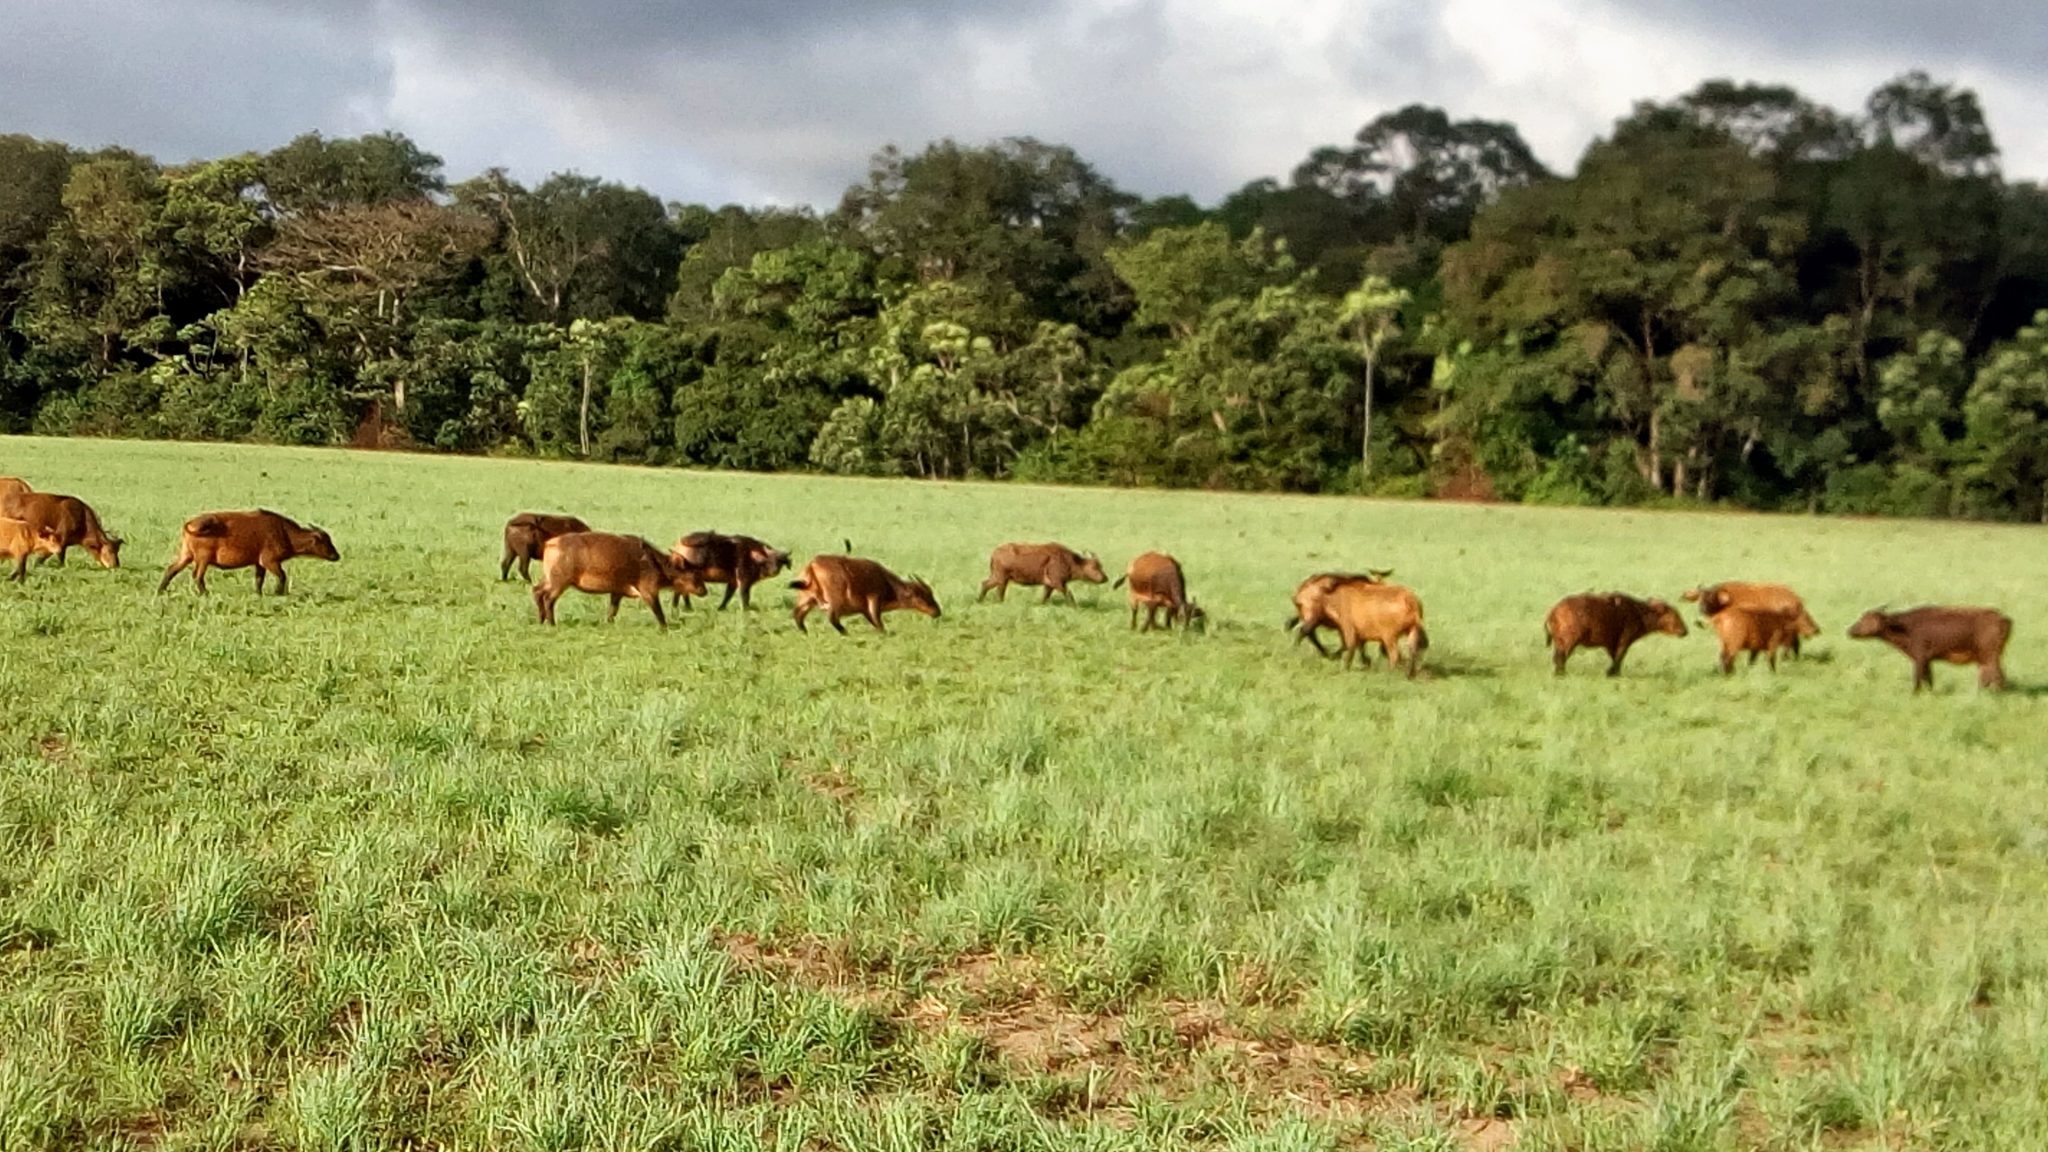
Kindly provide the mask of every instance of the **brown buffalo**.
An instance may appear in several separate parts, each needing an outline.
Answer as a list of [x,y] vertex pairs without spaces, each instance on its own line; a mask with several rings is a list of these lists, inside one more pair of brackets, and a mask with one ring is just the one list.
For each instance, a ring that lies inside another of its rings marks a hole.
[[188,566],[193,569],[193,581],[199,593],[206,593],[205,574],[210,567],[230,569],[254,566],[256,592],[261,595],[267,574],[277,577],[277,595],[287,595],[288,582],[283,563],[303,555],[328,561],[340,561],[340,555],[328,533],[316,527],[303,526],[273,511],[260,510],[217,512],[193,517],[182,526],[179,554],[165,572],[157,592],[166,590],[174,577]]
[[[788,568],[791,562],[789,553],[771,547],[758,539],[742,535],[724,535],[713,532],[697,532],[680,538],[669,552],[672,563],[693,573],[705,584],[724,584],[725,590],[719,609],[724,610],[737,592],[745,610],[751,610],[750,591],[755,584]],[[688,607],[688,597],[678,592],[671,601],[680,600]]]
[[1365,666],[1370,668],[1371,658],[1364,645],[1377,644],[1392,666],[1406,665],[1406,675],[1412,679],[1419,671],[1422,655],[1429,645],[1421,600],[1408,588],[1376,581],[1349,580],[1333,587],[1320,603],[1321,613],[1339,633],[1344,664],[1350,668],[1354,658],[1363,655]]
[[1663,634],[1684,638],[1688,631],[1679,613],[1662,599],[1645,601],[1619,593],[1594,594],[1588,593],[1566,597],[1551,609],[1544,623],[1546,640],[1553,648],[1554,673],[1563,676],[1569,656],[1581,646],[1605,650],[1610,656],[1609,676],[1619,676],[1626,653],[1635,642],[1648,635]]
[[1979,665],[1980,686],[1995,689],[2005,686],[2001,656],[2013,630],[2010,618],[1991,608],[1928,606],[1897,613],[1875,609],[1865,613],[1847,632],[1852,639],[1879,639],[1899,650],[1914,663],[1914,693],[1925,687],[1932,688],[1931,664],[1936,661]]
[[1114,582],[1113,587],[1128,587],[1132,629],[1139,629],[1138,615],[1142,609],[1145,615],[1142,631],[1150,631],[1155,627],[1160,610],[1165,609],[1166,628],[1170,631],[1177,621],[1185,628],[1201,626],[1207,614],[1187,596],[1185,578],[1179,562],[1168,554],[1147,551],[1130,561],[1126,573]]
[[881,617],[886,612],[902,609],[917,611],[936,620],[942,613],[929,584],[920,579],[904,580],[873,560],[845,555],[820,555],[813,558],[791,586],[799,592],[792,616],[799,630],[806,631],[805,619],[814,610],[823,607],[834,630],[846,634],[840,618],[850,615],[862,615],[877,631],[886,632]]
[[29,491],[7,497],[5,514],[29,523],[32,533],[48,536],[57,543],[55,562],[60,568],[64,565],[68,549],[74,546],[82,547],[97,560],[103,568],[118,568],[122,539],[104,533],[95,511],[83,501],[73,496]]
[[1310,576],[1299,585],[1294,596],[1295,614],[1285,622],[1285,630],[1296,633],[1296,644],[1306,638],[1325,658],[1335,655],[1322,645],[1317,632],[1324,626],[1336,628],[1335,621],[1324,612],[1323,606],[1330,593],[1339,586],[1353,582],[1370,584],[1383,583],[1393,572],[1389,569],[1350,573],[1325,572]]
[[1067,584],[1074,580],[1101,585],[1108,580],[1097,556],[1092,553],[1083,555],[1059,543],[1005,543],[992,553],[989,564],[989,575],[982,585],[976,601],[982,600],[992,589],[1003,601],[1008,585],[1041,586],[1044,590],[1041,602],[1048,602],[1055,593],[1063,595],[1071,605],[1075,600]]
[[542,547],[543,576],[532,592],[540,623],[556,624],[556,603],[570,589],[610,597],[606,623],[614,621],[621,601],[629,595],[647,605],[663,631],[668,627],[659,597],[664,590],[676,590],[692,595],[703,595],[706,587],[695,575],[675,568],[665,554],[641,537],[598,532],[572,532],[551,537]]
[[32,555],[52,556],[56,554],[58,545],[47,533],[39,533],[26,521],[9,517],[0,517],[0,557],[13,561],[14,569],[9,579],[16,582],[25,580],[28,558]]
[[545,543],[556,536],[590,531],[589,526],[579,518],[567,515],[524,512],[513,516],[505,526],[503,534],[503,555],[501,561],[501,581],[509,578],[511,568],[516,560],[522,581],[531,582],[530,563],[541,560]]
[[1767,656],[1770,668],[1775,672],[1778,652],[1795,650],[1804,625],[1811,620],[1803,614],[1724,606],[1711,614],[1708,619],[1720,640],[1720,667],[1724,674],[1732,674],[1736,656],[1746,651],[1749,655],[1749,664],[1754,665],[1759,654]]
[[1697,603],[1703,616],[1711,618],[1727,608],[1736,608],[1754,612],[1781,613],[1793,617],[1794,627],[1788,647],[1795,658],[1799,655],[1801,640],[1820,635],[1820,628],[1807,611],[1801,599],[1789,586],[1773,583],[1727,581],[1715,584],[1696,587],[1682,594],[1685,600]]

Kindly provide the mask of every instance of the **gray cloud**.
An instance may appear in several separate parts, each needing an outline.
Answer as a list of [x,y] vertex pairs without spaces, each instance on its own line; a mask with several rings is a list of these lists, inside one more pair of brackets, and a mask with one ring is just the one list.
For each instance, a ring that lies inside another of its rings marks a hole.
[[880,145],[1029,134],[1072,145],[1123,185],[1148,193],[1187,191],[1209,200],[1252,178],[1285,175],[1314,144],[1346,140],[1370,116],[1414,100],[1520,124],[1549,164],[1563,168],[1636,99],[1671,96],[1712,75],[1790,83],[1843,109],[1891,75],[1916,65],[1980,89],[2014,176],[2048,170],[2048,131],[2035,127],[2030,110],[2048,91],[2033,62],[2048,57],[2048,26],[2012,0],[1932,8],[1910,0],[1824,0],[1799,6],[1755,0],[1444,0],[1428,7],[1388,0],[814,0],[738,3],[709,0],[70,0],[0,0],[0,131],[26,131],[82,144],[123,143],[175,160],[273,146],[306,129],[341,134],[396,127],[446,157],[456,179],[497,164],[531,179],[566,168],[642,184],[675,199],[832,203]]

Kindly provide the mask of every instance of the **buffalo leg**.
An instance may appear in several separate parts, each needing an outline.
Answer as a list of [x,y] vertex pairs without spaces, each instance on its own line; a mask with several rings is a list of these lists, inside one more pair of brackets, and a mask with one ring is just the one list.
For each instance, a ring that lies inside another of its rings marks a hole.
[[977,602],[982,602],[990,590],[994,590],[997,594],[999,603],[1004,601],[1008,582],[993,575],[983,582],[977,597]]
[[1048,603],[1056,590],[1052,584],[1048,583],[1043,586],[1043,594],[1041,598],[1041,604]]
[[1133,631],[1138,628],[1138,616],[1140,609],[1138,605],[1133,604],[1131,608],[1130,627]]
[[718,606],[721,611],[725,610],[734,597],[737,590],[738,581],[736,576],[732,581],[727,582],[723,596]]
[[606,624],[614,623],[623,595],[615,592],[610,594],[609,601],[609,608],[606,618]]
[[553,625],[555,621],[554,607],[556,598],[548,584],[544,582],[532,589],[532,595],[536,606],[539,624]]
[[1627,650],[1627,646],[1617,645],[1607,648],[1611,661],[1610,666],[1606,674],[1610,677],[1618,677],[1621,672],[1623,660]]
[[63,544],[55,554],[54,561],[55,566],[61,568],[65,567],[70,544]]
[[518,566],[520,574],[522,580],[531,583],[530,566],[532,557],[530,553],[522,551],[518,558]]
[[1553,668],[1555,676],[1561,677],[1566,674],[1566,666],[1572,649],[1560,643],[1553,646]]
[[828,621],[833,628],[841,635],[848,634],[840,619],[840,613],[837,608],[828,609]]
[[807,632],[805,621],[807,616],[813,609],[814,603],[807,595],[799,598],[793,610],[793,621],[800,632]]
[[165,592],[175,576],[191,564],[190,556],[180,555],[166,570],[157,590],[159,594]]
[[1914,690],[1916,694],[1924,687],[1930,690],[1934,689],[1931,674],[1931,659],[1926,657],[1915,657],[1914,662]]
[[743,582],[736,581],[740,600],[744,611],[752,611],[750,593],[754,582],[751,578]]
[[195,586],[199,594],[203,595],[207,593],[205,577],[211,562],[203,557],[195,560],[193,568],[193,578]]
[[666,632],[668,625],[660,601],[658,588],[641,597],[650,609],[661,631]]
[[1773,647],[1767,652],[1767,665],[1774,674],[1777,669],[1777,648]]
[[9,579],[14,582],[25,582],[29,553],[23,552],[15,558],[14,570]]
[[881,614],[879,602],[874,598],[870,597],[865,602],[863,614],[876,631],[886,633]]
[[1995,657],[1980,663],[1980,687],[1987,689],[2002,689],[2005,685],[2000,657]]
[[501,582],[509,579],[510,571],[516,557],[508,544],[504,551],[501,561],[501,573],[500,578]]
[[1320,656],[1327,659],[1332,657],[1334,653],[1324,647],[1319,638],[1319,626],[1315,627],[1302,629],[1297,635],[1297,644],[1304,639],[1311,643]]
[[265,567],[260,563],[254,567],[254,582],[256,594],[260,597],[264,590],[266,579],[268,574]]
[[[1734,669],[1734,652],[1725,650],[1720,654],[1719,663],[1720,669],[1724,676],[1732,676]],[[1754,653],[1750,662],[1754,662]]]

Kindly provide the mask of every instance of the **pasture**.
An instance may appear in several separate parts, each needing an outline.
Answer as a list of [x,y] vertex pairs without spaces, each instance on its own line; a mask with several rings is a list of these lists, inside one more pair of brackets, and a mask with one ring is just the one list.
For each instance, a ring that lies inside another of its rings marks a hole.
[[[121,570],[40,567],[0,593],[0,1148],[927,1149],[2021,1149],[2048,1145],[2048,533],[2029,528],[856,481],[221,446],[0,440],[0,471],[88,499],[126,543]],[[752,532],[804,558],[853,547],[934,585],[945,616],[794,631],[785,575],[757,591],[754,615],[699,604],[662,635],[644,609],[571,593],[544,629],[522,584],[496,581],[502,522],[522,510],[566,510],[664,546],[691,528]],[[1670,598],[1703,579],[1788,580],[1826,630],[1799,662],[1719,676],[1709,629],[1639,643],[1617,681],[1594,651],[1553,679],[1540,621],[1561,594],[1609,587]],[[1432,643],[1424,679],[1339,670],[1281,632],[1295,582],[1313,570],[1385,565],[1425,600]],[[1120,592],[1077,585],[1080,607],[1039,606],[1034,588],[974,604],[994,544],[1045,538],[1099,551],[1112,574],[1148,547],[1176,553],[1210,619],[1207,635],[1131,634]],[[291,597],[254,599],[247,570],[153,592],[187,515],[262,504],[333,532],[343,562],[293,561]],[[1998,605],[2017,621],[2002,697],[1978,692],[1973,669],[1938,667],[1936,694],[1913,697],[1905,659],[1842,632],[1865,607],[1930,600]]]

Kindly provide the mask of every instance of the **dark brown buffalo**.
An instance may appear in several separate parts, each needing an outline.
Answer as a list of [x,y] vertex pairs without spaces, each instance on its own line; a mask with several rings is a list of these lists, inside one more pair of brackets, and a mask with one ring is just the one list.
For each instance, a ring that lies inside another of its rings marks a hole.
[[55,564],[64,566],[68,549],[75,546],[83,548],[96,559],[103,568],[118,568],[122,540],[104,532],[96,512],[83,501],[74,496],[30,491],[6,497],[6,515],[26,521],[33,534],[47,536],[56,542]]
[[1778,651],[1795,651],[1803,626],[1811,620],[1805,614],[1724,606],[1707,617],[1720,641],[1720,667],[1724,674],[1732,674],[1736,656],[1747,651],[1750,665],[1754,665],[1758,655],[1766,655],[1771,670],[1776,671]]
[[1366,644],[1377,644],[1392,666],[1405,664],[1407,677],[1414,678],[1419,670],[1422,654],[1429,646],[1421,600],[1408,588],[1376,581],[1349,580],[1335,585],[1321,601],[1320,612],[1339,633],[1344,664],[1348,668],[1361,653],[1368,668],[1371,664],[1370,653],[1365,651]]
[[2002,654],[2012,631],[2012,620],[1997,610],[1979,607],[1926,606],[1894,614],[1877,609],[1866,612],[1847,632],[1852,639],[1879,639],[1899,650],[1914,663],[1914,693],[1923,687],[1932,688],[1931,664],[1936,661],[1979,665],[1980,686],[1993,689],[2003,688]]
[[229,569],[256,566],[255,587],[260,596],[268,574],[277,577],[277,595],[287,595],[288,582],[283,563],[293,558],[307,556],[328,561],[340,561],[340,555],[328,533],[316,527],[303,526],[273,511],[260,510],[217,512],[194,517],[183,524],[179,553],[161,579],[158,592],[163,592],[178,573],[190,566],[198,593],[206,593],[205,574],[210,567]]
[[1147,551],[1129,562],[1126,573],[1114,582],[1114,587],[1128,586],[1132,628],[1139,629],[1139,614],[1142,609],[1145,616],[1142,632],[1155,628],[1160,610],[1165,609],[1166,628],[1170,631],[1177,621],[1185,628],[1200,626],[1207,614],[1187,596],[1185,578],[1179,562],[1168,554]]
[[[723,584],[726,588],[718,608],[725,609],[737,592],[745,610],[751,610],[750,590],[754,585],[787,569],[791,562],[789,554],[752,537],[698,531],[680,538],[670,550],[670,562],[693,573],[705,584]],[[688,607],[688,597],[678,593],[671,601],[680,600]]]
[[1698,603],[1702,615],[1710,619],[1727,608],[1735,608],[1755,612],[1786,614],[1793,618],[1794,628],[1788,647],[1795,658],[1799,655],[1801,640],[1820,635],[1820,628],[1807,611],[1801,599],[1790,587],[1783,584],[1734,581],[1696,587],[1684,593],[1683,599]]
[[598,532],[571,532],[552,537],[542,547],[543,577],[532,591],[540,623],[556,624],[556,603],[570,589],[610,597],[606,623],[614,621],[621,601],[629,595],[646,604],[664,632],[668,626],[659,598],[664,589],[702,596],[706,588],[693,574],[677,569],[661,551],[641,537]]
[[57,544],[49,535],[36,532],[26,521],[9,517],[0,517],[0,557],[13,561],[13,571],[9,579],[17,582],[25,580],[28,558],[32,555],[52,556],[57,553]]
[[1048,602],[1055,593],[1063,595],[1071,605],[1075,600],[1067,584],[1074,580],[1101,585],[1108,580],[1097,556],[1093,553],[1081,554],[1059,543],[1005,543],[992,553],[989,564],[989,575],[982,585],[976,601],[982,600],[992,589],[1003,601],[1008,585],[1041,586],[1044,590],[1041,602]]
[[1619,676],[1625,654],[1638,639],[1658,633],[1684,638],[1688,631],[1679,613],[1663,600],[1644,601],[1621,593],[1585,594],[1564,598],[1550,610],[1545,622],[1546,641],[1553,647],[1554,673],[1563,676],[1569,656],[1581,646],[1605,650],[1612,661],[1606,675]]
[[505,526],[503,534],[504,547],[501,562],[501,581],[509,578],[511,568],[516,560],[522,581],[531,582],[530,564],[541,559],[545,543],[556,536],[591,531],[590,527],[580,518],[566,515],[524,512],[513,516]]
[[1306,638],[1325,658],[1335,655],[1322,645],[1317,632],[1324,626],[1336,628],[1335,621],[1326,614],[1323,607],[1330,593],[1340,586],[1353,582],[1369,584],[1383,583],[1393,572],[1389,569],[1350,573],[1325,572],[1312,575],[1302,582],[1294,595],[1295,614],[1286,621],[1284,628],[1296,634],[1296,644]]
[[861,615],[878,631],[887,632],[882,621],[883,613],[901,609],[913,610],[935,619],[942,613],[929,584],[920,579],[904,580],[873,560],[845,555],[818,555],[811,560],[791,587],[799,591],[792,617],[800,631],[807,631],[805,620],[812,611],[823,607],[833,628],[845,635],[842,616]]

